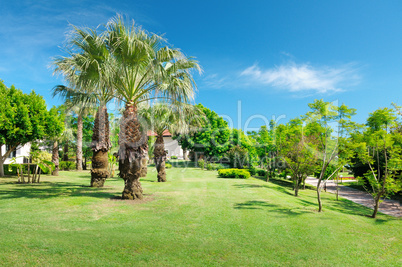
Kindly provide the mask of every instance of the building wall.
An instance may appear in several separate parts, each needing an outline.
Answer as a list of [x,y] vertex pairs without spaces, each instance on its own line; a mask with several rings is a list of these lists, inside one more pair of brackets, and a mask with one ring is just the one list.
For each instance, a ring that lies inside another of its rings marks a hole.
[[172,137],[163,137],[164,139],[165,147],[165,151],[166,149],[168,153],[167,156],[169,158],[172,156],[177,156],[178,158],[183,159],[183,151],[177,141],[178,140],[173,140]]
[[[17,163],[23,163],[24,157],[29,157],[31,145],[32,144],[28,143],[21,147],[18,147],[16,151],[16,159]],[[5,160],[4,164],[7,164],[11,163],[11,160],[13,156],[11,153],[10,157]],[[4,155],[6,151],[6,147],[4,144],[1,148],[1,155]]]

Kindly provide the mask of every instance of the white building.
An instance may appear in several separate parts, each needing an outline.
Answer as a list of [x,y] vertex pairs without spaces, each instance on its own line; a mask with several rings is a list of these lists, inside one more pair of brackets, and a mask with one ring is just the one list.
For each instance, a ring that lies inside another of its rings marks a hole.
[[[163,134],[165,149],[167,152],[167,157],[169,158],[172,156],[177,156],[179,159],[183,159],[184,157],[183,151],[177,140],[172,139],[172,135],[167,129]],[[148,137],[152,136],[156,136],[157,135],[153,132],[149,132],[147,133]]]
[[[28,143],[23,146],[20,146],[8,156],[4,163],[5,164],[10,164],[13,157],[15,157],[17,163],[25,163],[26,161],[25,157],[26,158],[30,158],[29,157],[31,146],[31,145],[32,144]],[[2,145],[4,146],[1,146],[0,151],[1,156],[3,156],[6,152],[6,145]],[[25,162],[24,160],[25,158]]]

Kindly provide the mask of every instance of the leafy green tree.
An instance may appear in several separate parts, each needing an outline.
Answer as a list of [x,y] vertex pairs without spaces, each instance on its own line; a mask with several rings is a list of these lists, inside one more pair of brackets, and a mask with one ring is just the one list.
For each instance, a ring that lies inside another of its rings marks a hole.
[[[318,179],[317,188],[318,212],[322,211],[321,191],[324,184],[323,182],[327,167],[331,164],[335,164],[337,167],[333,173],[328,179],[337,173],[339,169],[343,167],[338,160],[344,158],[346,154],[342,155],[339,154],[340,150],[340,142],[339,133],[344,131],[349,123],[350,118],[355,114],[355,110],[348,108],[345,104],[339,107],[335,106],[329,102],[326,102],[322,100],[316,100],[312,103],[308,104],[311,110],[303,118],[304,122],[307,123],[310,133],[313,134],[317,137],[318,143],[315,147],[316,153],[321,170]],[[331,122],[338,122],[338,130],[331,127]],[[338,131],[338,135],[336,134],[336,130]]]
[[0,156],[0,176],[4,176],[4,171],[3,166],[4,162],[9,155],[19,147],[24,145],[29,142],[44,138],[47,134],[48,120],[49,116],[44,99],[33,91],[29,94],[25,94],[20,90],[12,86],[8,89],[1,80],[0,82],[0,149],[3,145],[7,145],[5,152],[1,151]]
[[278,149],[276,145],[276,138],[275,134],[276,126],[274,121],[270,121],[270,127],[268,130],[267,126],[263,125],[258,132],[252,132],[248,133],[250,137],[254,140],[254,146],[260,162],[260,165],[264,166],[267,170],[267,181],[274,176],[275,169],[278,161],[277,157],[278,155]]
[[65,116],[64,107],[62,106],[57,107],[53,106],[49,111],[49,115],[47,118],[47,134],[46,139],[51,140],[52,144],[52,162],[54,166],[52,171],[52,175],[57,176],[59,171],[59,143],[62,139],[62,134],[65,129],[64,120],[65,122]]
[[290,169],[291,175],[294,185],[295,196],[297,196],[301,185],[309,174],[313,173],[316,167],[316,163],[317,159],[313,149],[317,144],[316,136],[303,128],[303,123],[301,119],[294,119],[285,125],[279,125],[276,133],[278,142],[277,144],[279,156],[285,161],[288,168]]
[[[402,190],[402,184],[400,180],[396,179],[396,175],[400,175],[402,160],[402,149],[401,145],[402,135],[397,131],[390,131],[395,125],[396,117],[394,111],[387,108],[383,108],[370,113],[367,123],[367,128],[362,132],[358,132],[353,135],[353,139],[356,150],[356,155],[361,161],[369,166],[369,170],[363,175],[368,183],[368,187],[365,186],[366,190],[372,195],[375,203],[372,217],[375,218],[377,214],[381,198]],[[383,160],[379,160],[382,155]]]
[[256,149],[253,142],[251,138],[245,134],[241,129],[230,129],[230,136],[229,151],[226,153],[232,166],[235,167],[244,168],[245,166],[249,167],[253,165],[257,160],[258,156],[257,155]]
[[205,125],[201,128],[196,131],[191,132],[187,134],[173,136],[178,142],[184,150],[193,151],[198,159],[198,155],[202,155],[206,157],[210,160],[217,160],[223,157],[230,147],[230,139],[231,133],[227,122],[215,112],[205,107],[201,103],[195,106],[204,112],[207,121]]

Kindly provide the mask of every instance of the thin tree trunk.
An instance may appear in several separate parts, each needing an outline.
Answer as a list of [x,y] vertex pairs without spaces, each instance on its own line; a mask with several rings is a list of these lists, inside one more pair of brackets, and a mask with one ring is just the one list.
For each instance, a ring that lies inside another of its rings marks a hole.
[[166,153],[164,145],[163,135],[158,135],[155,142],[154,149],[154,156],[155,166],[157,170],[158,174],[157,173],[158,182],[166,182],[166,171],[165,167],[166,157]]
[[55,168],[52,172],[53,177],[54,176],[58,176],[59,174],[59,152],[58,141],[54,141],[53,143],[52,154],[52,162],[54,163],[55,167]]
[[27,170],[28,174],[27,172],[28,178],[28,183],[31,183],[30,174],[30,165],[29,161],[30,161],[28,158]]
[[38,184],[40,181],[41,171],[40,167],[38,171],[39,172],[37,182]]
[[83,140],[83,121],[82,114],[78,113],[77,124],[77,142],[76,161],[76,169],[78,170],[82,170],[83,156],[82,146]]
[[380,197],[381,197],[379,193],[378,195],[375,199],[374,211],[372,215],[372,218],[376,218],[376,217],[378,210],[380,202]]
[[295,187],[295,196],[297,197],[298,196],[299,188],[299,183],[297,179]]
[[140,123],[137,116],[137,107],[131,104],[127,104],[121,121],[120,130],[119,143],[120,147],[119,152],[119,175],[125,182],[125,187],[122,193],[122,199],[143,199],[143,192],[140,181],[141,171],[141,160],[146,156],[148,149],[147,135],[143,132],[142,132]]
[[[2,159],[0,159],[0,177],[3,177],[4,175],[4,163]],[[1,154],[0,157],[2,156]]]
[[98,108],[95,119],[92,140],[92,144],[93,155],[92,159],[91,180],[91,187],[103,187],[105,181],[110,175],[108,168],[108,152],[111,146],[109,134],[109,123],[107,109],[105,105],[103,105]]
[[21,177],[21,181],[24,185],[25,184],[25,180],[24,176],[23,169],[22,165],[20,163],[20,169]]
[[69,140],[66,140],[63,148],[63,161],[67,161],[69,160],[68,155],[69,148],[68,141]]
[[319,186],[320,188],[320,182],[322,181],[319,181],[317,185],[317,198],[319,207],[318,212],[322,212],[322,203],[320,194],[320,190]]
[[188,160],[187,149],[183,149],[183,158],[184,160]]

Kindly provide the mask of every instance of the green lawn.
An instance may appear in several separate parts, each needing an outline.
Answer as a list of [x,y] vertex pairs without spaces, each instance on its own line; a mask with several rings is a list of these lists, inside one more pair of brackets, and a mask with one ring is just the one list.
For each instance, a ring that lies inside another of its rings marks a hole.
[[317,213],[315,192],[311,190],[300,191],[300,197],[295,198],[285,182],[277,181],[268,183],[254,178],[243,180],[217,178],[217,172],[194,169],[174,168],[168,170],[168,183],[156,183],[156,172],[150,171],[142,183],[146,198],[141,202],[117,200],[123,188],[123,180],[116,178],[108,179],[103,189],[89,188],[89,172],[61,172],[59,177],[44,176],[42,184],[28,185],[14,184],[15,178],[0,178],[0,264],[4,265],[111,266],[125,265],[130,266],[214,266],[218,265],[235,266],[287,265],[298,266],[332,266],[336,265],[365,266],[402,266],[402,220],[380,214],[376,220],[366,217],[372,213],[369,209],[345,200],[336,202],[333,195],[323,193],[324,213]]

